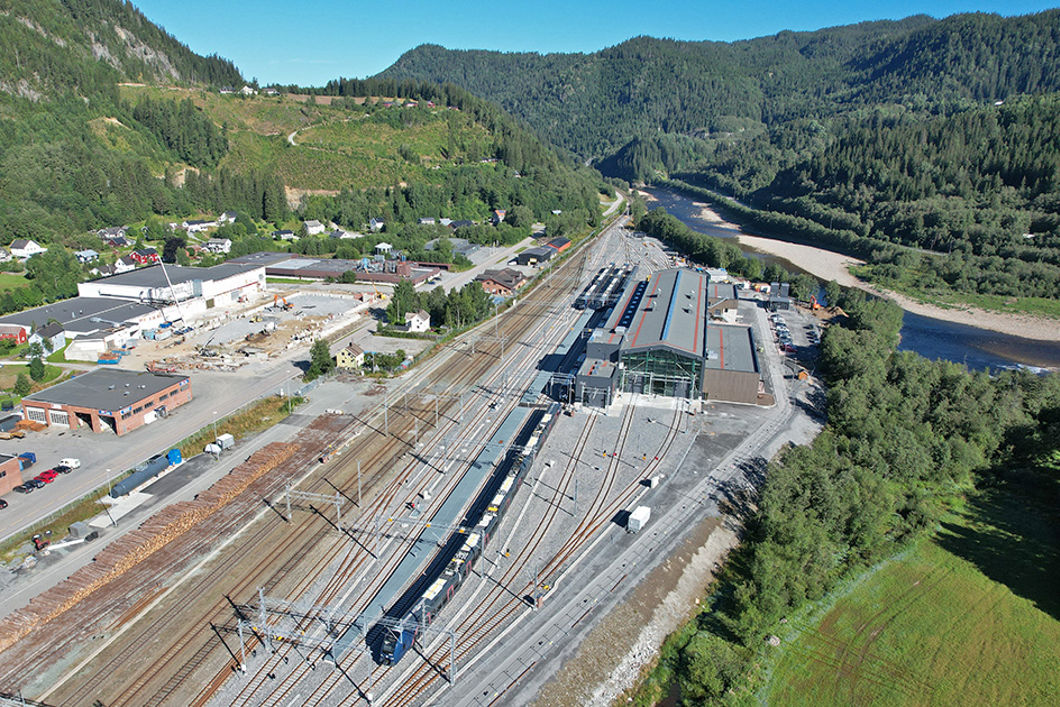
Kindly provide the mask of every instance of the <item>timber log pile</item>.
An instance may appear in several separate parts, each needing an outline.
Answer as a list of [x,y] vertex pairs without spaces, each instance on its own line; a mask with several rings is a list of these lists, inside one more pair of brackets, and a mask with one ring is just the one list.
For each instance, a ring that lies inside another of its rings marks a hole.
[[251,455],[246,461],[193,500],[169,505],[148,519],[137,529],[116,540],[102,550],[92,563],[78,570],[54,588],[34,598],[29,605],[12,613],[0,621],[0,652],[4,651],[34,630],[62,615],[97,591],[146,560],[174,540],[193,530],[200,523],[229,504],[256,480],[292,457],[300,448],[299,444],[273,442]]

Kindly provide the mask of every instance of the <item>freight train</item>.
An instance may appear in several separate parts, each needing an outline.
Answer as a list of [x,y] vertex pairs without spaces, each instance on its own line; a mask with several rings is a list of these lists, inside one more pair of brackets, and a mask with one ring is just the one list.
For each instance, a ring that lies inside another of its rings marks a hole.
[[394,625],[384,629],[379,653],[382,663],[395,665],[415,643],[422,628],[431,623],[456,592],[491,542],[537,453],[551,432],[560,411],[560,404],[554,403],[545,408],[538,408],[529,416],[516,440],[516,444],[498,463],[494,473],[472,505],[466,517],[469,523],[465,532],[454,533],[431,565],[442,569],[415,586],[427,588],[421,591],[412,588],[394,607],[411,607],[399,612],[400,620]]

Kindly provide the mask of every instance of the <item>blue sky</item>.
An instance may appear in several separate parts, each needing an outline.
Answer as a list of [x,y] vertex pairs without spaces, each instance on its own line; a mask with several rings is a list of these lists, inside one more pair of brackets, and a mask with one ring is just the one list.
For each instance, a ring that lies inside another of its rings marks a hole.
[[405,51],[425,42],[456,49],[489,49],[506,51],[589,52],[641,35],[682,39],[729,41],[773,34],[785,29],[807,30],[874,19],[895,19],[921,13],[941,17],[960,12],[982,11],[1010,15],[1033,13],[1056,6],[1056,1],[1010,0],[993,1],[899,0],[883,3],[866,0],[779,0],[679,1],[623,0],[528,0],[517,3],[491,0],[132,0],[146,16],[201,54],[217,53],[233,60],[246,76],[267,83],[318,85],[338,76],[367,77],[387,68]]

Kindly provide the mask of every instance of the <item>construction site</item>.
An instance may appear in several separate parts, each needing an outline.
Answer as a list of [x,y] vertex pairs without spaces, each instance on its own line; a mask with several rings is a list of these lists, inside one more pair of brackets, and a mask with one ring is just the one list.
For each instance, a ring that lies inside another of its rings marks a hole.
[[[246,460],[195,499],[162,507],[136,530],[105,546],[90,563],[0,622],[0,692],[57,705],[462,704],[512,701],[545,653],[573,649],[599,616],[593,610],[621,597],[655,563],[610,561],[628,552],[651,558],[664,537],[675,537],[724,490],[746,484],[742,463],[778,434],[791,415],[784,368],[760,303],[740,300],[733,315],[762,346],[753,352],[753,404],[714,403],[706,383],[711,354],[692,346],[689,386],[614,383],[607,400],[575,395],[593,333],[621,326],[622,316],[642,316],[642,333],[653,327],[644,277],[673,263],[656,244],[636,238],[618,222],[554,267],[549,275],[501,317],[449,343],[441,352],[353,406],[290,422],[288,438],[251,448]],[[167,369],[221,368],[281,355],[306,336],[346,335],[366,321],[375,297],[304,293],[275,297],[251,311],[169,339],[142,342],[122,363]],[[672,307],[706,326],[707,294],[693,313],[694,292],[686,297],[691,274],[673,280]],[[545,631],[568,647],[542,640],[519,668],[467,678],[513,660],[524,636]],[[675,345],[676,326],[668,315],[648,347],[630,348],[630,356]],[[707,444],[717,473],[682,464],[697,445]],[[592,604],[579,593],[595,586]],[[628,367],[616,348],[614,367]],[[617,252],[626,265],[608,265]]]

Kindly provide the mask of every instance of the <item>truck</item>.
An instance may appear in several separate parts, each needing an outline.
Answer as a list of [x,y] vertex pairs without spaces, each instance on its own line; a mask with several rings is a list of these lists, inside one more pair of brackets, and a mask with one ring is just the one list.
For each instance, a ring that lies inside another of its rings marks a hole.
[[26,451],[19,454],[18,457],[20,464],[22,470],[29,468],[35,464],[37,460],[35,453]]
[[226,450],[231,448],[235,445],[235,441],[233,435],[226,433],[218,436],[214,443],[222,450]]
[[646,525],[650,518],[650,507],[646,506],[637,506],[629,515],[626,526],[627,532],[632,533],[637,533]]
[[77,458],[64,458],[59,461],[59,465],[67,468],[71,470],[78,469],[81,465],[81,461]]

